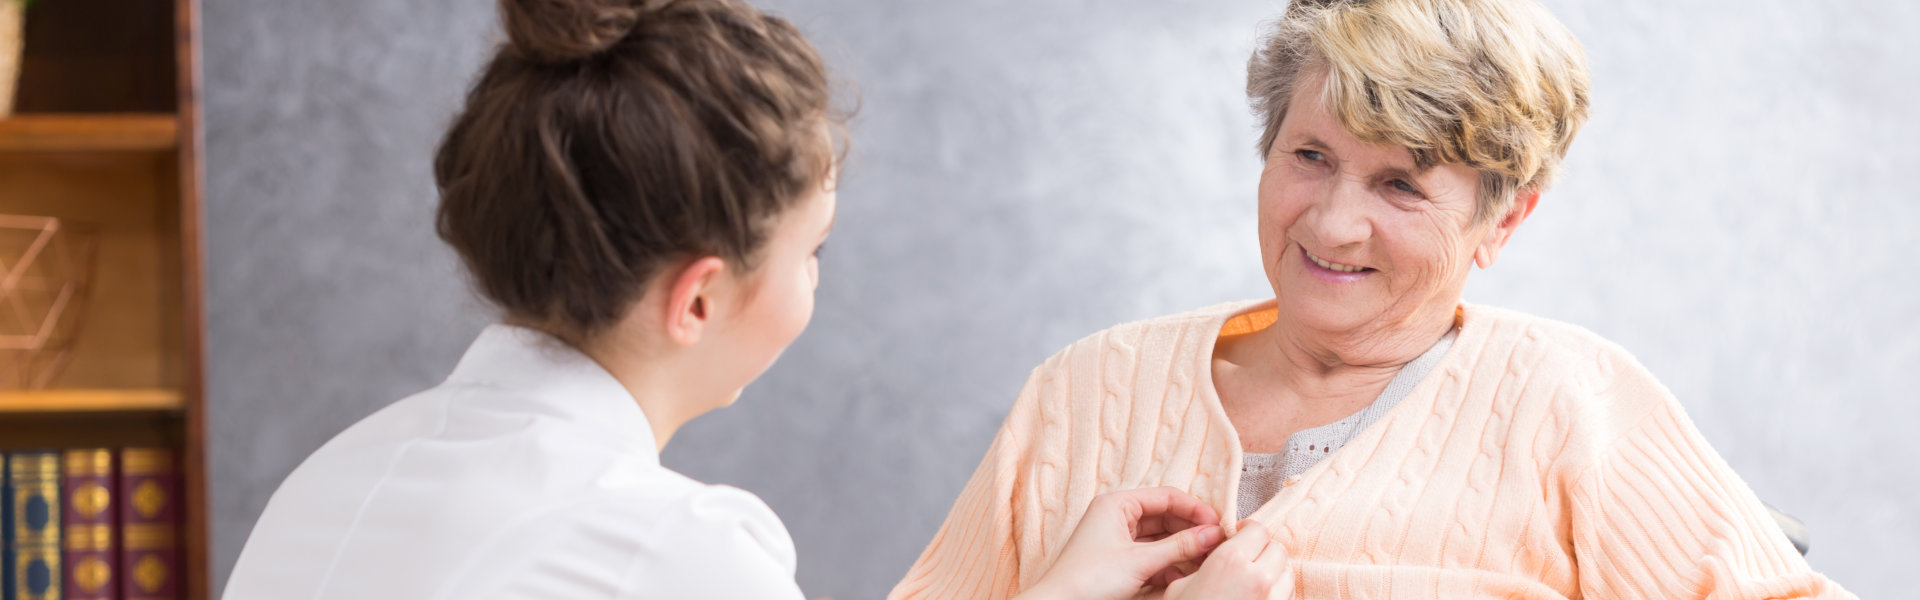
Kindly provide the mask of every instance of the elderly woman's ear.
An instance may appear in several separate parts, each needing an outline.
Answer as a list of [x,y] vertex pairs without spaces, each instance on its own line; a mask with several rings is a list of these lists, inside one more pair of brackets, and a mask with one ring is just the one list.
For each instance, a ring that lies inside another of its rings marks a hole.
[[1539,191],[1534,189],[1521,189],[1516,194],[1506,213],[1493,222],[1493,227],[1474,254],[1474,263],[1482,269],[1490,268],[1496,261],[1501,251],[1513,233],[1530,215],[1536,207],[1539,199]]

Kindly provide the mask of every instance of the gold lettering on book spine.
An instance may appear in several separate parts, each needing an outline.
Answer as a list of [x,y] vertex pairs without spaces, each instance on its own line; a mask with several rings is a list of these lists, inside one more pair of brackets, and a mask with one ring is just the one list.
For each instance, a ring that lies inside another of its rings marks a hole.
[[106,476],[111,475],[112,455],[111,451],[106,449],[82,449],[80,450],[66,450],[65,455],[65,471],[68,476],[84,475]]
[[174,534],[172,525],[152,525],[126,524],[123,531],[123,542],[127,550],[150,550],[171,548],[174,543]]
[[171,473],[173,469],[172,462],[172,453],[166,449],[154,448],[131,448],[122,450],[122,472],[126,475],[154,475]]
[[140,591],[147,593],[154,593],[167,582],[169,575],[165,561],[153,555],[148,555],[140,559],[134,570],[134,582],[140,587]]
[[112,528],[110,524],[68,524],[65,536],[64,545],[66,549],[76,551],[112,551]]
[[167,494],[161,485],[154,480],[149,479],[136,486],[133,497],[133,505],[139,515],[145,518],[155,518],[167,504]]
[[105,514],[111,503],[111,494],[105,485],[97,483],[88,483],[76,487],[73,491],[71,499],[71,506],[80,516],[90,519],[98,518]]
[[73,591],[96,593],[105,591],[111,580],[111,569],[105,561],[95,557],[88,557],[74,566],[74,581],[78,589]]

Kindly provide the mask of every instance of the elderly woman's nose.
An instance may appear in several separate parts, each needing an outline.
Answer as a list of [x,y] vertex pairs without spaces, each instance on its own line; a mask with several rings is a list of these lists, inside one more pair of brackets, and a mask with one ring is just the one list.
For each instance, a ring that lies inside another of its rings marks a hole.
[[1326,190],[1301,218],[1303,222],[1313,234],[1316,241],[1327,249],[1365,241],[1371,236],[1371,222],[1365,210],[1368,200],[1367,191],[1363,182],[1342,177]]

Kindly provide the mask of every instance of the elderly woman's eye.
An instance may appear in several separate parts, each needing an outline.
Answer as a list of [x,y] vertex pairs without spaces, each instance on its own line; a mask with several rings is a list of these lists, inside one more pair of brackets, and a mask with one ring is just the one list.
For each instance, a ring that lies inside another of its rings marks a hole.
[[1322,153],[1314,150],[1306,149],[1301,149],[1296,151],[1296,155],[1307,161],[1314,162],[1323,162],[1325,158]]
[[1389,181],[1389,183],[1395,190],[1406,193],[1418,195],[1421,192],[1406,180],[1397,178]]

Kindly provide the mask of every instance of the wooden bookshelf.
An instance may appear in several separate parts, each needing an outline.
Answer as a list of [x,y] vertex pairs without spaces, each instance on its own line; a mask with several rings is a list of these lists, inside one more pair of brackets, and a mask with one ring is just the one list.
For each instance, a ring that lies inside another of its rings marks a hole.
[[166,446],[181,458],[180,556],[182,570],[181,599],[206,600],[210,594],[203,367],[200,90],[198,0],[43,0],[30,4],[25,13],[25,47],[13,114],[0,119],[0,214],[57,217],[63,227],[88,239],[92,267],[73,341],[62,368],[44,389],[0,389],[0,450],[101,447]]
[[41,151],[165,151],[174,149],[178,141],[178,120],[175,115],[163,113],[81,114],[32,114],[16,115],[0,120],[0,151],[24,152]]
[[53,389],[49,390],[16,390],[0,391],[0,415],[71,413],[127,412],[153,412],[178,413],[183,407],[182,395],[177,391],[162,389]]

